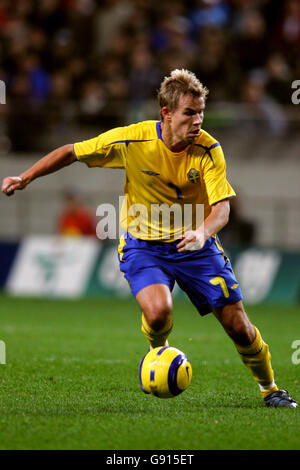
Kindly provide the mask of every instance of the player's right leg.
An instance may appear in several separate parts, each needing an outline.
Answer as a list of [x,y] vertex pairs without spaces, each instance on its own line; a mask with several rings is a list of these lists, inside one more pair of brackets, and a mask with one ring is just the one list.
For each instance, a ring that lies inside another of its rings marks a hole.
[[168,286],[164,284],[152,284],[145,287],[138,292],[136,296],[136,299],[139,304],[142,311],[142,331],[146,338],[151,348],[154,348],[160,346],[168,345],[167,340],[168,337],[171,332],[173,326],[172,311],[172,298],[170,290]]
[[120,269],[129,283],[133,295],[139,304],[142,312],[142,330],[151,348],[165,345],[173,326],[172,313],[172,301],[171,292],[174,286],[175,280],[174,276],[168,266],[167,256],[164,256],[164,249],[160,243],[151,243],[143,240],[135,239],[127,234],[123,236],[120,242],[118,253],[119,253]]

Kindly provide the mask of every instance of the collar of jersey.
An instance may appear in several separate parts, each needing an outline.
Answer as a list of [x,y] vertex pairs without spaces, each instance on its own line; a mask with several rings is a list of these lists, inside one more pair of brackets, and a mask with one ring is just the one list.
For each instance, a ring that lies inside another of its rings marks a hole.
[[189,144],[185,149],[180,152],[174,152],[169,149],[164,142],[162,137],[161,128],[161,121],[157,121],[156,124],[157,135],[159,140],[161,140],[168,151],[170,155],[170,156],[179,157],[186,155],[189,151],[193,144]]

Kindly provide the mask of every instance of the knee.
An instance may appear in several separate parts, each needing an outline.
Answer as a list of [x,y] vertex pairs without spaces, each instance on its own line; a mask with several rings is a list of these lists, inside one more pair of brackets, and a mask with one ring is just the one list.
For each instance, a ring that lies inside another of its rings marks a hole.
[[159,331],[163,329],[167,323],[169,323],[172,317],[172,306],[171,302],[165,302],[167,301],[162,302],[154,299],[152,303],[143,311],[148,324],[154,331]]

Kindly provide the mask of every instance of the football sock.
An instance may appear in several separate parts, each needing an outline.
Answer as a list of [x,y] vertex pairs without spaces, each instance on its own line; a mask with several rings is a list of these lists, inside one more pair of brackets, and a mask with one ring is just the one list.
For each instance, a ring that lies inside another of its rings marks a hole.
[[256,334],[254,342],[248,346],[241,346],[235,343],[235,345],[243,362],[250,370],[255,380],[258,384],[262,397],[264,398],[278,389],[274,381],[274,373],[271,364],[271,356],[268,345],[264,342],[258,329],[255,326]]
[[142,316],[142,325],[141,330],[145,336],[150,346],[150,348],[155,348],[160,346],[164,346],[171,331],[173,327],[173,320],[171,316],[169,320],[168,320],[164,327],[160,330],[156,331],[151,328],[147,322],[145,317],[143,313]]

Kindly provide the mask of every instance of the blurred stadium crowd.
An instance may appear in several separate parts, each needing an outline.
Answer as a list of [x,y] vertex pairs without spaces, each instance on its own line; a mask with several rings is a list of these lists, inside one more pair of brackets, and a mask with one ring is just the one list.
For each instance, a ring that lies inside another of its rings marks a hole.
[[0,0],[0,78],[5,82],[7,91],[7,104],[0,109],[0,133],[8,135],[11,149],[16,152],[42,150],[45,145],[45,136],[50,132],[63,133],[67,125],[94,126],[105,129],[144,119],[155,118],[156,109],[153,101],[162,78],[174,68],[187,68],[193,71],[210,90],[209,105],[221,103],[249,104],[265,117],[274,132],[286,132],[285,109],[291,106],[291,82],[300,78],[300,0],[165,0],[161,2],[145,0],[13,0]]

